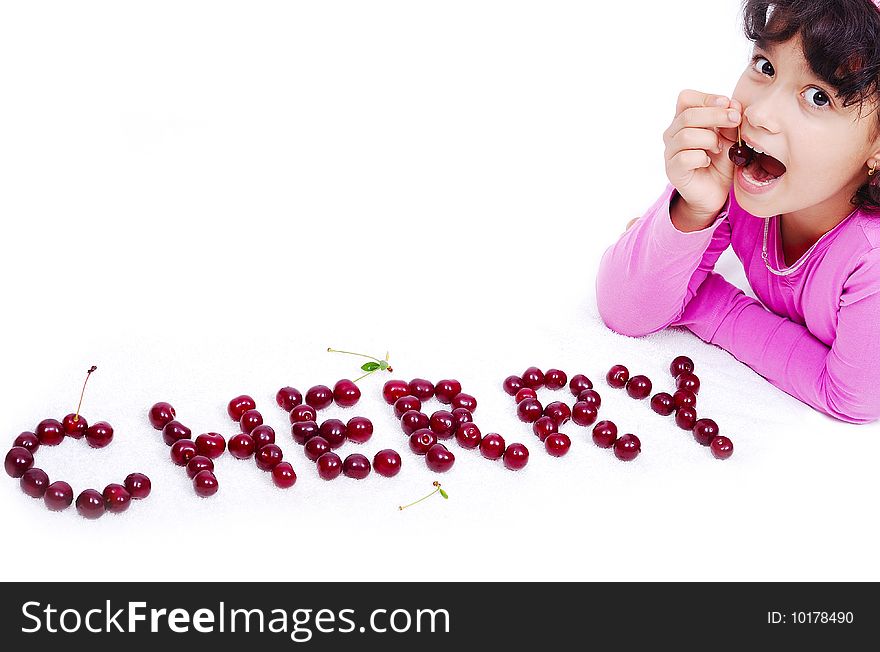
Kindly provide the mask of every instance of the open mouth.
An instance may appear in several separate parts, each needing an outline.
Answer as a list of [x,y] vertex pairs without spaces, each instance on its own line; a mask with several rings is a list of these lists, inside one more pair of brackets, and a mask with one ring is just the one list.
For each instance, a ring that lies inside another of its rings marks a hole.
[[743,168],[743,175],[749,181],[759,186],[769,185],[781,177],[786,173],[786,166],[777,159],[770,155],[765,153],[755,151],[743,142],[744,147],[751,154],[750,161]]

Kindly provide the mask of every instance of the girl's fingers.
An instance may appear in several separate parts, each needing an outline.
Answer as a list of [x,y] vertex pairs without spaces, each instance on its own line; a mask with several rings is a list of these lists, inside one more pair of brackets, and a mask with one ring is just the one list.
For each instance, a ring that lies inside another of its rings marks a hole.
[[686,149],[701,149],[709,152],[720,153],[721,143],[718,133],[711,129],[695,128],[684,128],[676,133],[668,143],[669,151],[674,152]]
[[671,181],[673,177],[679,178],[683,177],[688,172],[700,168],[708,167],[712,162],[710,157],[704,150],[683,150],[674,155],[667,163],[667,173]]

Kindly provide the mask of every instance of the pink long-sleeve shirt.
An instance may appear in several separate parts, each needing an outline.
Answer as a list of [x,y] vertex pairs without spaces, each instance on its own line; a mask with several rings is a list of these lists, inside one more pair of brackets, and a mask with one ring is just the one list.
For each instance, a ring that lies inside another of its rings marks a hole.
[[[685,326],[705,342],[720,346],[782,390],[825,414],[850,423],[866,423],[880,418],[880,213],[858,210],[822,237],[801,267],[789,276],[776,276],[766,269],[762,256],[764,219],[752,215],[737,205],[733,188],[717,220],[703,230],[687,233],[677,230],[670,219],[670,201],[676,191],[670,183],[658,201],[603,254],[597,277],[597,300],[600,315],[607,326],[620,334],[637,337],[673,326]],[[729,244],[742,264],[758,302],[711,270]],[[770,219],[768,239],[768,261],[776,270],[786,270],[780,244],[778,216]]]

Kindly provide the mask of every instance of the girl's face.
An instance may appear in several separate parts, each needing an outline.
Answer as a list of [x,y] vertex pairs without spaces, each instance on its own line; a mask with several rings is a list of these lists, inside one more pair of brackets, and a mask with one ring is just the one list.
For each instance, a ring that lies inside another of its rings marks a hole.
[[858,105],[844,108],[831,87],[814,76],[803,54],[800,37],[796,36],[785,43],[777,44],[767,51],[755,46],[752,60],[737,83],[733,95],[743,106],[742,139],[781,161],[787,169],[778,182],[765,193],[755,194],[747,192],[735,174],[736,200],[745,210],[758,217],[771,217],[778,214],[796,214],[798,221],[811,224],[831,223],[829,229],[854,209],[849,200],[866,180],[869,163],[880,162],[880,136],[872,135],[875,105],[864,104],[861,120]]

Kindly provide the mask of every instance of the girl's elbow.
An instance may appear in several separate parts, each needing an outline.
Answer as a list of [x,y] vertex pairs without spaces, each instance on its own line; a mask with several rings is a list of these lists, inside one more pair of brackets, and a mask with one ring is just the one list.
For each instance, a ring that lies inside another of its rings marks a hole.
[[827,397],[827,414],[848,423],[857,424],[868,424],[880,419],[880,405],[875,396],[867,397],[849,397],[843,397],[837,392],[831,391]]

